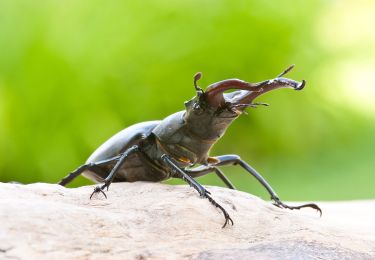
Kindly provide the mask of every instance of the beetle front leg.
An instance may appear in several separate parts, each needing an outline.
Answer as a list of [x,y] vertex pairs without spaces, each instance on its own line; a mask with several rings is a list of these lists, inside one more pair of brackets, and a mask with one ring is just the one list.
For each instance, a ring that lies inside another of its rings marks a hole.
[[190,176],[183,170],[174,163],[168,156],[164,154],[161,158],[162,158],[165,163],[175,172],[181,175],[182,179],[184,180],[191,186],[198,191],[201,197],[203,197],[207,198],[210,202],[212,204],[223,212],[225,219],[225,221],[222,227],[223,229],[230,221],[231,225],[235,224],[225,209],[219,204],[210,196],[210,192],[207,190],[200,184]]
[[100,192],[107,198],[106,194],[105,194],[104,190],[106,187],[108,192],[109,187],[112,182],[118,171],[125,162],[126,158],[130,155],[134,153],[139,151],[139,147],[136,145],[133,146],[125,151],[124,153],[120,154],[120,156],[116,164],[113,168],[110,173],[106,178],[103,185],[95,187],[94,190],[90,196],[90,200],[94,194]]
[[189,186],[193,187],[196,191],[197,190],[201,197],[206,197],[206,194],[210,194],[211,193],[207,190],[200,184],[189,175],[183,170],[174,163],[168,156],[164,154],[160,157],[167,163],[168,166],[172,168],[173,171],[179,174],[180,174],[181,178],[189,184]]
[[258,172],[239,157],[240,156],[234,155],[225,155],[216,157],[215,158],[219,161],[213,165],[215,166],[228,165],[239,165],[256,178],[267,190],[271,196],[271,198],[274,202],[273,204],[278,207],[282,208],[286,208],[291,210],[305,208],[305,207],[309,207],[315,209],[322,215],[322,210],[317,205],[312,203],[300,205],[301,206],[290,206],[285,204],[281,201],[276,193],[263,177]]

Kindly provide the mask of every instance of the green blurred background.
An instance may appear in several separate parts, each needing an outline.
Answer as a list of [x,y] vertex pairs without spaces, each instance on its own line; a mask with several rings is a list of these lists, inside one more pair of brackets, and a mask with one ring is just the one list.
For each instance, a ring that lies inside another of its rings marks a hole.
[[[261,97],[256,101],[267,102],[272,106],[248,110],[248,116],[242,116],[230,127],[210,155],[236,153],[260,171],[284,200],[330,200],[375,198],[375,122],[375,88],[374,84],[375,62],[374,1],[255,1],[213,1],[11,1],[1,0],[0,5],[0,181],[41,182],[55,183],[70,171],[81,165],[98,146],[116,132],[136,122],[159,119],[184,108],[183,103],[194,95],[192,77],[195,72],[202,71],[204,75],[199,85],[206,86],[213,82],[233,77],[255,82],[274,77],[291,64],[295,63],[297,68],[287,76],[298,80],[306,79],[308,84],[304,91],[296,92],[286,89],[275,91]],[[239,189],[268,199],[268,195],[255,179],[237,167],[224,167],[225,171]],[[222,185],[214,175],[200,178],[203,184]],[[70,187],[91,183],[80,176]]]

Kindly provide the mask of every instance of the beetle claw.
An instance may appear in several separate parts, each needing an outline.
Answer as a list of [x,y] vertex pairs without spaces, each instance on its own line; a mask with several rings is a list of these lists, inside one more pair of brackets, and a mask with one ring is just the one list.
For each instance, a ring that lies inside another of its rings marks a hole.
[[233,227],[234,223],[227,211],[210,196],[207,193],[205,197],[213,204],[213,205],[221,210],[225,218],[225,221],[222,227],[223,228],[225,228],[229,222]]
[[[94,194],[97,193],[101,192],[107,200],[107,196],[103,190],[103,189],[105,186],[100,187],[98,186],[94,188],[94,190],[90,196],[90,200],[91,200]],[[107,189],[108,191],[108,187],[107,185]]]
[[225,219],[224,226],[223,224],[222,228],[225,228],[228,223],[230,223],[233,227],[234,222],[233,221],[227,212],[225,211],[224,215]]

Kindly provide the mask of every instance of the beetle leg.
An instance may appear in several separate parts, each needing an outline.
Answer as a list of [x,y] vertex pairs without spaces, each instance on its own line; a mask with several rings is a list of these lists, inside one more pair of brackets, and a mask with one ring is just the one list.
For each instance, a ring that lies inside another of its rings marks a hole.
[[131,154],[139,151],[139,147],[136,145],[134,145],[121,154],[116,164],[111,171],[104,181],[104,183],[102,186],[98,186],[94,188],[94,190],[91,195],[90,198],[91,199],[94,194],[99,192],[103,193],[106,198],[108,198],[107,197],[103,190],[106,188],[107,188],[107,192],[109,187],[117,173],[120,168],[124,163],[127,157]]
[[96,162],[89,163],[82,165],[72,172],[62,179],[58,184],[64,186],[71,182],[71,181],[77,177],[83,172],[86,170],[95,169],[97,166],[102,165],[116,161],[122,156],[120,155],[113,157],[108,159]]
[[228,188],[233,189],[235,190],[236,188],[220,169],[214,166],[200,166],[195,168],[186,170],[184,171],[187,173],[192,177],[194,178],[202,176],[212,172],[215,172],[218,177],[225,183]]
[[305,204],[298,206],[291,206],[287,205],[280,201],[280,199],[276,198],[272,200],[274,200],[273,206],[274,205],[280,208],[286,208],[291,210],[304,208],[306,207],[310,207],[316,209],[320,214],[320,216],[322,216],[322,212],[320,208],[315,204],[313,203]]
[[315,209],[322,215],[322,210],[315,204],[311,203],[298,206],[289,206],[285,204],[281,201],[276,193],[263,177],[258,172],[239,157],[240,156],[234,155],[225,155],[216,157],[214,157],[220,161],[214,165],[216,166],[229,165],[239,165],[256,178],[267,190],[271,196],[271,198],[274,202],[274,205],[283,208],[291,209],[291,210],[295,209],[299,209],[303,208],[308,207]]
[[94,192],[90,195],[90,200],[94,194],[100,192],[103,194],[106,199],[107,199],[107,195],[105,193],[102,189],[102,188],[98,186],[94,188]]
[[184,180],[191,186],[198,191],[201,197],[203,197],[207,198],[210,202],[212,204],[223,212],[225,219],[225,221],[222,227],[223,229],[230,222],[233,226],[233,221],[230,216],[224,208],[219,204],[210,196],[210,192],[208,191],[200,184],[190,176],[183,170],[174,163],[168,156],[164,154],[161,158],[162,158],[165,163],[175,172],[181,175],[181,178]]
[[190,186],[197,190],[201,197],[205,197],[206,194],[210,194],[211,193],[207,190],[200,184],[189,175],[183,170],[174,163],[168,156],[164,154],[161,158],[168,164],[168,166],[172,168],[172,172],[173,171],[180,175],[182,179],[188,183],[189,185]]

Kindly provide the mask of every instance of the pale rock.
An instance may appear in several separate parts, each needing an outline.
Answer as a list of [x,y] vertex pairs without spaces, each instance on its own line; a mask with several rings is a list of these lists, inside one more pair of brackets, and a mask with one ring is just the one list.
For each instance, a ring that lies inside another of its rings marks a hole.
[[235,224],[221,229],[224,220],[221,211],[211,205],[207,199],[202,199],[191,187],[142,182],[112,184],[105,199],[102,194],[96,194],[91,201],[89,197],[95,186],[88,186],[72,189],[66,188],[56,185],[40,183],[27,185],[0,183],[0,259],[201,259],[375,259],[375,201],[318,203],[324,212],[322,217],[312,209],[293,211],[278,208],[267,202],[247,193],[216,187],[208,187],[214,199],[227,209]]

